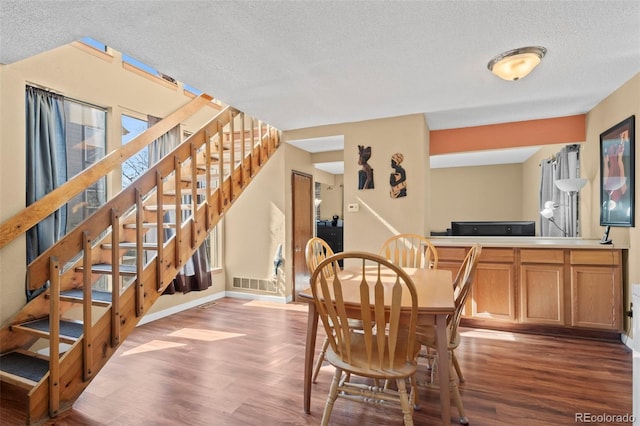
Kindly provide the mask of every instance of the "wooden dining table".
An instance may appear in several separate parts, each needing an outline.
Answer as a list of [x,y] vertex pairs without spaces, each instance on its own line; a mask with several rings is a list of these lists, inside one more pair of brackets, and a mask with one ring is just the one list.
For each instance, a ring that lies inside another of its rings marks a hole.
[[[453,314],[455,310],[451,271],[446,270],[430,269],[403,268],[413,280],[416,288],[418,300],[418,325],[436,325],[437,356],[442,360],[448,360],[446,319],[448,315]],[[304,380],[304,412],[310,414],[311,389],[318,320],[318,315],[310,287],[297,293],[300,299],[309,303],[307,335],[305,351]],[[350,303],[354,304],[359,303],[359,292],[358,288],[362,280],[362,268],[346,266],[339,274],[345,304]],[[443,424],[449,425],[451,416],[450,409],[449,368],[445,365],[438,369],[439,373],[441,411]],[[401,305],[410,309],[410,300],[402,300]]]

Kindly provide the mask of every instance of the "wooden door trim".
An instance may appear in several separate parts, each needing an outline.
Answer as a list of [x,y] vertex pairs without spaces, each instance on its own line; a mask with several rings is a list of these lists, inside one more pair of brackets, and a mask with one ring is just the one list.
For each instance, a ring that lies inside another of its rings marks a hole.
[[[314,182],[313,175],[295,170],[291,170],[291,177],[292,211],[291,234],[292,264],[292,300],[296,301],[296,278],[295,251],[296,236],[295,233],[296,215],[295,211],[296,199],[296,194],[294,190],[295,178],[297,176],[309,178],[311,182],[309,192],[309,196],[312,201],[314,194],[313,188]],[[311,232],[311,236],[313,236],[313,209],[310,209],[311,213],[309,216],[309,225]]]

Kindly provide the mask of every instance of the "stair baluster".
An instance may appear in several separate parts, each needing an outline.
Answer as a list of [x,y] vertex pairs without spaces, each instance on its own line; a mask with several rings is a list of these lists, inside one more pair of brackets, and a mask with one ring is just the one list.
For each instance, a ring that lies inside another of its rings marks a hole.
[[138,187],[135,188],[136,212],[136,267],[137,275],[135,279],[136,293],[136,316],[141,317],[144,313],[144,284],[142,281],[142,272],[144,268],[145,261],[144,256],[144,241],[143,214],[144,214],[142,193]]
[[[119,216],[116,209],[111,209],[111,235],[112,239],[111,264],[111,283],[112,287],[111,326],[112,336],[111,343],[112,347],[117,347],[120,342],[120,254],[119,249],[120,235]],[[85,268],[91,268],[91,265],[85,265]]]
[[[93,363],[91,344],[93,340],[92,297],[92,274],[90,266],[92,262],[92,241],[88,231],[83,231],[83,262],[84,268],[82,272],[82,276],[83,290],[82,288],[83,299],[82,303],[83,307],[83,360],[84,364],[83,373],[83,380],[88,381],[92,376],[92,371],[91,367]],[[114,246],[113,251],[118,250]]]
[[219,202],[219,206],[221,212],[226,208],[227,200],[223,184],[224,180],[223,143],[223,128],[218,122],[218,144],[217,148],[218,174],[218,180]]
[[[175,251],[174,253],[175,257],[174,261],[177,269],[183,266],[180,249],[182,246],[183,241],[182,222],[182,195],[177,193],[175,197],[175,238],[174,243]],[[181,173],[181,163],[178,157],[174,156],[174,178],[176,182],[182,182]],[[159,210],[164,204],[164,202],[158,205]],[[193,181],[191,185],[196,184]]]
[[[163,271],[164,269],[164,244],[165,240],[164,236],[163,213],[162,209],[156,209],[156,224],[157,222],[156,231],[157,234],[156,238],[158,246],[157,248],[156,267],[156,291],[161,292],[164,287]],[[156,204],[161,206],[164,191],[163,186],[163,179],[159,170],[156,173]]]
[[60,388],[59,384],[60,378],[60,356],[59,352],[60,348],[60,277],[59,270],[60,266],[57,258],[51,256],[50,261],[49,277],[50,279],[50,306],[49,329],[49,363],[50,367],[49,376],[49,413],[51,417],[56,416],[59,410],[60,396]]
[[199,188],[197,177],[198,170],[197,159],[197,151],[193,142],[189,144],[191,155],[191,179],[192,183],[191,188],[191,213],[192,221],[190,246],[193,251],[196,247],[198,225],[198,217],[197,213],[198,201],[198,186]]
[[245,164],[246,156],[245,148],[246,144],[246,120],[244,112],[240,112],[241,122],[241,150],[240,154],[241,158],[240,165],[240,187],[244,189],[245,183],[247,181],[246,170],[246,162]]
[[235,199],[234,184],[235,157],[235,137],[234,116],[230,111],[229,129],[230,141],[230,169],[230,180],[229,199],[231,203]]

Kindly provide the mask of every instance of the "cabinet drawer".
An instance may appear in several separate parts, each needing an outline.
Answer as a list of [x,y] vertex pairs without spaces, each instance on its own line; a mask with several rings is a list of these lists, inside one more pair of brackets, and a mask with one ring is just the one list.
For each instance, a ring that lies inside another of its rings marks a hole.
[[462,261],[466,254],[468,248],[462,247],[436,247],[437,252],[439,261],[445,260],[458,261]]
[[573,265],[620,265],[620,250],[571,250],[570,257],[570,263]]
[[558,250],[552,249],[520,249],[520,257],[521,263],[535,263],[556,264],[560,264],[564,263],[564,251],[559,249]]
[[483,248],[479,258],[479,262],[514,262],[515,257],[514,254],[514,249],[506,248]]

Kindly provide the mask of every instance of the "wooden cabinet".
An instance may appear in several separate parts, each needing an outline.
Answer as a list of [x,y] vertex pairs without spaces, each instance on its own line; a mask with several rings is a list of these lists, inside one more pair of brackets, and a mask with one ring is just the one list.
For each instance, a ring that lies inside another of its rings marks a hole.
[[536,324],[565,325],[565,317],[564,250],[522,249],[520,253],[520,319],[522,323]]
[[[515,302],[514,249],[496,248],[483,248],[475,276],[463,315],[468,318],[482,318],[500,321],[514,321],[516,316]],[[438,247],[439,262],[438,268],[451,270],[454,277],[457,273],[468,250],[464,247]]]
[[623,308],[621,302],[621,284],[620,252],[608,250],[595,251],[587,250],[573,250],[571,254],[570,262],[571,266],[571,325],[575,327],[583,327],[603,329],[613,329],[618,330],[622,328],[623,320]]
[[331,248],[335,253],[343,252],[343,227],[331,226],[317,225],[316,233],[317,237],[321,238],[326,241]]
[[514,249],[490,248],[483,248],[479,261],[471,291],[472,317],[483,318],[499,321],[514,321],[516,313],[515,302]]
[[[463,316],[467,325],[526,330],[552,334],[559,330],[584,330],[588,333],[598,330],[617,332],[622,331],[623,321],[622,284],[622,249],[612,249],[556,247],[483,247],[476,274]],[[439,257],[439,268],[451,270],[455,276],[469,247],[440,246],[436,245]]]

